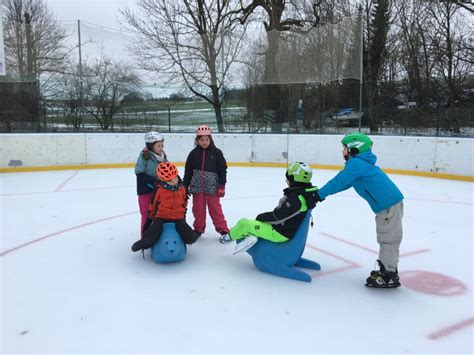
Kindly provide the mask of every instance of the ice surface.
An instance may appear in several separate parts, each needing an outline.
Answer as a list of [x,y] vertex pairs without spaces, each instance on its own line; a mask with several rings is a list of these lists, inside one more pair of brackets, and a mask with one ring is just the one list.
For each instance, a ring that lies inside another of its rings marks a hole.
[[[310,229],[305,256],[322,264],[322,271],[312,271],[313,283],[304,283],[258,272],[247,253],[232,255],[233,244],[221,245],[209,218],[206,232],[197,244],[190,246],[184,263],[161,265],[130,251],[131,244],[138,238],[139,218],[133,169],[106,169],[1,174],[1,234],[0,255],[1,277],[1,353],[276,353],[472,353],[474,320],[473,301],[473,187],[472,183],[426,178],[390,175],[405,195],[404,236],[399,267],[403,287],[395,290],[374,290],[362,286],[377,257],[374,216],[368,205],[352,189],[328,198],[313,210],[314,228]],[[271,210],[277,204],[285,183],[284,168],[241,168],[229,167],[226,196],[221,202],[230,227],[241,217],[253,218],[260,212]],[[314,171],[313,183],[322,187],[337,171]],[[190,225],[193,221],[190,209],[187,218]]]

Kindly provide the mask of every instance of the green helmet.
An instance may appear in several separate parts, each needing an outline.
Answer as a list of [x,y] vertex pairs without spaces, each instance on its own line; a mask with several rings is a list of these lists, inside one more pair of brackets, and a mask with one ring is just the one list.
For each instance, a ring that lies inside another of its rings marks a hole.
[[303,162],[294,162],[288,166],[287,171],[286,173],[287,177],[291,177],[293,178],[295,182],[308,183],[311,181],[312,175],[312,171],[311,167],[307,164]]
[[352,156],[357,154],[362,153],[372,148],[373,142],[368,136],[362,133],[354,132],[347,135],[342,139],[342,143],[347,147],[349,151]]

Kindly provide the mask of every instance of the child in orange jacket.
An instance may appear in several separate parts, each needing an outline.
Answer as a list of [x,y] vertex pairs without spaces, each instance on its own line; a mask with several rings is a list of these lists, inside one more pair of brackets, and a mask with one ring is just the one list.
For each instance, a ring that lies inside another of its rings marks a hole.
[[136,252],[138,250],[151,248],[159,239],[162,233],[164,223],[175,223],[176,229],[185,244],[192,244],[197,240],[198,236],[186,222],[185,217],[188,200],[187,202],[186,190],[178,174],[176,166],[168,161],[158,164],[157,175],[160,180],[158,182],[148,210],[148,218],[146,224],[145,222],[143,237],[132,245],[132,251]]

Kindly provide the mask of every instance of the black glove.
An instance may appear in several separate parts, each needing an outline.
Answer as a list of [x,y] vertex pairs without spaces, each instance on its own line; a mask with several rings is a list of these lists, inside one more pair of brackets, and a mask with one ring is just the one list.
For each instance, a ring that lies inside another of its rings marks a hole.
[[319,195],[318,191],[315,191],[314,193],[314,197],[316,202],[321,202],[325,200],[323,199],[319,196]]
[[191,195],[190,190],[189,192],[189,187],[187,186],[183,186],[185,187],[186,199],[189,199]]
[[306,198],[306,202],[309,209],[313,209],[316,205],[317,203],[322,201],[324,199],[321,199],[319,195],[317,190],[307,195]]
[[144,249],[143,246],[142,240],[141,239],[137,241],[132,245],[132,247],[131,248],[133,252],[136,252],[142,249]]

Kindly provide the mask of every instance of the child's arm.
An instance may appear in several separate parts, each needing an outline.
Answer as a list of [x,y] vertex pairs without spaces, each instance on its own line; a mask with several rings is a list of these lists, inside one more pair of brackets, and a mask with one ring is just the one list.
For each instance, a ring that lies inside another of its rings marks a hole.
[[335,177],[328,182],[320,189],[317,192],[321,200],[324,200],[328,196],[348,189],[353,186],[353,182],[364,174],[364,166],[360,163],[354,160],[349,160],[351,161],[347,162],[343,170],[338,173]]
[[217,161],[218,179],[218,183],[221,187],[222,186],[226,184],[227,168],[227,164],[225,159],[221,150],[218,150],[217,157]]
[[153,220],[153,219],[152,215],[157,213],[158,209],[159,201],[159,196],[157,196],[159,187],[153,193],[148,206],[147,214],[147,218],[143,228],[143,232],[144,232],[148,229],[151,224]]
[[287,220],[299,214],[302,205],[300,200],[295,196],[290,196],[282,198],[279,205],[271,212],[267,212],[259,214],[256,218],[258,221],[265,222],[271,224],[282,224]]
[[189,187],[191,180],[193,171],[192,162],[192,152],[194,151],[191,151],[188,155],[185,165],[185,170],[183,178],[183,183],[185,187]]
[[155,218],[152,216],[155,216],[158,212],[158,210],[160,202],[160,188],[159,184],[153,193],[153,194],[150,200],[150,203],[148,209],[148,217],[146,218],[150,219]]
[[137,177],[137,181],[142,184],[146,185],[152,189],[154,189],[154,187],[157,181],[154,177],[150,176],[145,173],[146,169],[146,163],[142,156],[142,152],[137,160],[137,162],[135,168],[135,173]]

